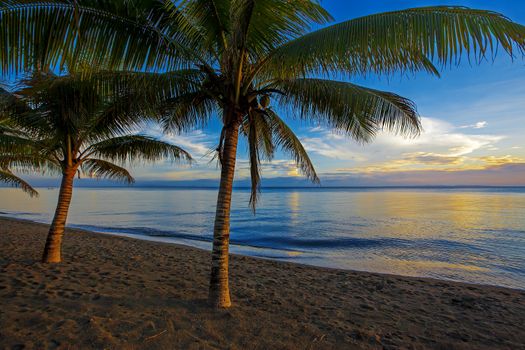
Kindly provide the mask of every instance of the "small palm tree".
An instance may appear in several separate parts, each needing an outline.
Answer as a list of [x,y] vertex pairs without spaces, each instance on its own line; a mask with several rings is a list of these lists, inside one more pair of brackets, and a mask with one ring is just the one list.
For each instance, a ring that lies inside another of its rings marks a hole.
[[228,282],[228,257],[231,198],[239,135],[247,136],[252,184],[251,204],[256,205],[261,159],[271,159],[278,145],[293,157],[304,174],[314,182],[318,181],[314,168],[302,145],[278,113],[287,111],[291,116],[344,132],[360,142],[370,141],[379,130],[391,130],[407,135],[419,133],[421,124],[412,102],[395,94],[362,87],[346,81],[335,81],[336,76],[348,80],[361,75],[424,71],[438,76],[437,64],[441,67],[457,63],[464,53],[481,60],[498,46],[510,55],[525,50],[525,28],[497,13],[460,7],[427,7],[385,13],[349,20],[311,31],[312,25],[325,25],[333,19],[317,0],[185,0],[111,1],[79,0],[72,4],[56,1],[37,2],[12,0],[0,8],[0,55],[4,73],[40,66],[89,64],[114,69],[186,71],[193,83],[190,90],[180,89],[173,98],[179,105],[173,112],[174,121],[166,118],[166,126],[188,125],[217,114],[223,126],[217,150],[222,169],[215,220],[209,296],[210,304],[220,307],[231,306]]
[[[38,196],[38,192],[28,183],[19,177],[14,174],[9,168],[5,167],[0,167],[0,182],[8,184],[14,187],[21,188],[24,192],[28,193],[31,197]],[[10,127],[10,123],[6,116],[0,113],[0,136],[8,134],[16,134],[16,130]],[[0,87],[0,106],[5,106],[10,105],[14,102],[11,94],[6,90],[2,87]],[[0,143],[2,140],[0,138]]]
[[[121,180],[127,183],[133,183],[134,179],[122,165],[138,160],[150,162],[165,159],[191,161],[190,155],[179,147],[142,135],[130,134],[145,119],[144,114],[151,106],[145,108],[144,104],[151,103],[124,86],[109,89],[110,84],[95,84],[95,78],[86,81],[75,76],[58,76],[40,73],[23,83],[24,87],[11,94],[11,103],[2,105],[2,114],[8,117],[11,124],[10,131],[6,129],[0,136],[0,169],[14,168],[26,171],[60,173],[62,176],[57,207],[47,238],[42,260],[47,263],[56,263],[61,261],[61,244],[73,190],[74,179],[78,172],[90,177]],[[4,170],[1,174],[8,181],[20,183],[19,180],[13,179],[10,172]]]
[[[38,196],[38,192],[28,183],[19,177],[14,174],[8,167],[0,167],[0,182],[8,184],[14,187],[21,188],[24,192],[28,193],[31,197]],[[7,119],[0,118],[0,141],[2,136],[11,133],[16,133],[16,131],[9,127]],[[2,99],[8,95],[7,91],[0,88],[0,106],[2,103]]]

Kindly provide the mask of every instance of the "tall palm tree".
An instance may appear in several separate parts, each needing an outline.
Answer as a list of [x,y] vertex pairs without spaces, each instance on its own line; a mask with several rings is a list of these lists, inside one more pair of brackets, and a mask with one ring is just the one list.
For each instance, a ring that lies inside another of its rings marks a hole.
[[[396,72],[413,73],[422,71],[439,76],[438,68],[456,64],[464,57],[477,62],[495,53],[496,47],[512,56],[525,50],[525,28],[498,13],[461,7],[425,7],[378,14],[327,25],[333,19],[317,0],[227,0],[117,1],[77,0],[74,4],[58,1],[13,1],[0,8],[0,58],[4,74],[38,66],[91,64],[110,69],[121,69],[171,71],[190,70],[193,82],[191,91],[180,91],[173,98],[179,105],[173,113],[175,121],[165,120],[167,127],[193,124],[200,117],[219,116],[223,126],[217,150],[222,168],[215,221],[209,296],[210,304],[220,307],[231,306],[228,282],[228,256],[231,198],[239,134],[247,136],[251,169],[252,189],[251,203],[255,206],[259,181],[260,160],[272,157],[276,145],[288,152],[309,179],[318,181],[314,168],[300,142],[277,112],[287,111],[291,116],[342,131],[360,142],[370,141],[379,130],[392,130],[405,135],[419,133],[421,125],[413,103],[395,94],[359,86],[348,81],[355,77],[369,74],[388,75]],[[314,25],[322,29],[311,31]]]
[[1,113],[8,118],[12,128],[0,134],[0,169],[8,169],[12,167],[23,171],[60,173],[62,177],[56,210],[50,227],[42,259],[45,263],[56,263],[61,261],[61,245],[72,195],[74,179],[77,174],[92,177],[119,180],[133,184],[133,178],[123,165],[135,161],[151,162],[163,159],[182,160],[191,161],[190,155],[179,147],[144,135],[132,134],[134,130],[145,119],[144,115],[151,107],[151,100],[124,85],[109,84],[107,78],[105,83],[100,79],[82,79],[76,76],[56,76],[52,74],[37,73],[33,78],[25,81],[22,88],[11,94],[11,101],[2,106]]

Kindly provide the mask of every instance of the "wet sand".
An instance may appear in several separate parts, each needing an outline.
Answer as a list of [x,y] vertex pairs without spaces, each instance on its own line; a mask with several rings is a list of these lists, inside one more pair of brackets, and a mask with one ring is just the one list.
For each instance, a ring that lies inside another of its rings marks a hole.
[[206,307],[207,287],[210,257],[208,252],[188,247],[130,239],[72,229],[67,231],[64,241],[64,262],[57,265],[45,265],[39,262],[47,231],[46,225],[0,217],[0,349],[368,349],[525,349],[525,291],[417,278],[319,268],[232,255],[231,264],[232,309],[216,311]]

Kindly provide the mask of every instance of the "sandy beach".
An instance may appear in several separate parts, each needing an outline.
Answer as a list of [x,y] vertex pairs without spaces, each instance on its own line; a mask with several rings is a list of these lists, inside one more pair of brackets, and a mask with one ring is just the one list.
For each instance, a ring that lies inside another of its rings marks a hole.
[[68,230],[64,242],[64,263],[57,265],[43,265],[39,261],[47,230],[45,225],[0,217],[0,349],[7,349],[349,349],[525,349],[525,291],[425,279],[319,268],[232,255],[231,265],[232,309],[215,312],[206,306],[209,253],[197,249],[169,244],[156,243],[77,230]]

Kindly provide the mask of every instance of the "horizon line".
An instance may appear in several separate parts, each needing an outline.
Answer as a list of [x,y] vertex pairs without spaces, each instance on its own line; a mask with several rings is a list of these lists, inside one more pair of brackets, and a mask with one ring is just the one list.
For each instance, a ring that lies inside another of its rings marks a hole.
[[[510,189],[515,188],[525,189],[525,185],[376,185],[369,185],[367,186],[261,186],[261,189],[442,189],[465,188],[470,188],[474,189],[479,188],[492,188],[496,189],[501,188],[506,188]],[[75,186],[78,188],[168,188],[191,189],[218,189],[218,186],[203,186],[181,185],[98,185],[84,184]],[[234,186],[233,189],[251,189],[251,186]],[[36,188],[57,188],[60,186],[47,186],[33,186]],[[6,185],[0,185],[0,188],[13,188],[13,187]]]

